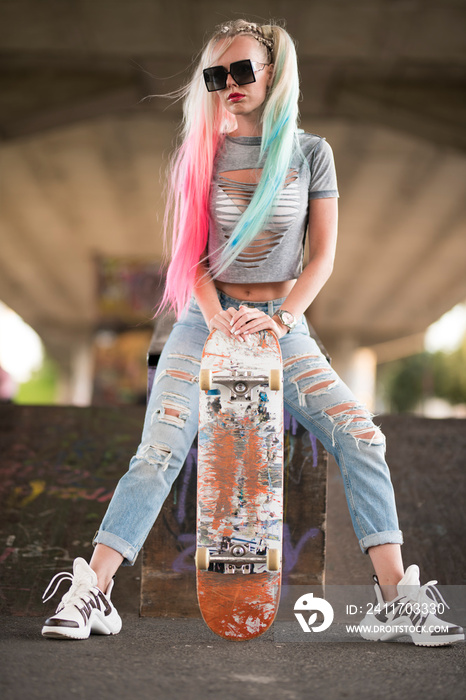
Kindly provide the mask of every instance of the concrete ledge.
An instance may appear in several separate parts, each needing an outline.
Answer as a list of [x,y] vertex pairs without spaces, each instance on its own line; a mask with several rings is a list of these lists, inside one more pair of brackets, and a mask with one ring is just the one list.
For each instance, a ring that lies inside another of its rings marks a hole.
[[[75,556],[91,557],[91,538],[99,524],[118,479],[125,471],[139,441],[145,407],[99,408],[28,407],[1,405],[0,410],[0,567],[1,583],[0,608],[9,615],[44,615],[40,596],[54,573],[70,568]],[[407,416],[382,416],[375,419],[387,435],[388,457],[396,492],[401,525],[405,538],[403,553],[406,564],[420,564],[422,582],[437,578],[441,584],[464,585],[466,568],[464,494],[464,467],[466,460],[466,420],[431,420]],[[372,571],[369,558],[362,555],[352,528],[338,470],[332,464],[329,470],[326,569],[326,583],[368,584]],[[136,612],[139,599],[139,561],[137,567],[124,567],[118,574],[114,599],[122,611]]]

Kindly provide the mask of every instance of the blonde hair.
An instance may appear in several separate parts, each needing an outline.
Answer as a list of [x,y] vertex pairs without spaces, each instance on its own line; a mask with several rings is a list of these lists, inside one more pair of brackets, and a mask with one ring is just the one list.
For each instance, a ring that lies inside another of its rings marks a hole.
[[297,143],[299,81],[296,52],[292,38],[280,25],[259,25],[241,20],[235,20],[218,26],[202,52],[190,83],[177,94],[184,96],[182,134],[182,142],[172,159],[164,227],[165,240],[171,239],[171,261],[167,271],[165,292],[160,308],[171,307],[180,315],[190,298],[195,280],[197,266],[207,246],[209,218],[209,201],[215,154],[225,135],[236,128],[236,120],[204,86],[203,69],[212,65],[239,34],[249,35],[258,40],[267,52],[269,61],[274,64],[272,83],[264,105],[262,117],[262,137],[260,159],[265,156],[261,178],[249,205],[240,218],[234,231],[222,250],[218,264],[211,272],[215,276],[226,269],[263,228],[274,206],[275,200],[282,188],[287,175],[294,147]]

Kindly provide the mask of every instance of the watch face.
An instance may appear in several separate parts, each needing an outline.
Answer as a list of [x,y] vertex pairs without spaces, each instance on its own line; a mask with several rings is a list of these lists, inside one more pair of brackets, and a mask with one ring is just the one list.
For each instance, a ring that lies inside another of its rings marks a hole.
[[292,314],[286,311],[282,312],[282,320],[284,324],[289,325],[293,324],[294,320],[294,318]]

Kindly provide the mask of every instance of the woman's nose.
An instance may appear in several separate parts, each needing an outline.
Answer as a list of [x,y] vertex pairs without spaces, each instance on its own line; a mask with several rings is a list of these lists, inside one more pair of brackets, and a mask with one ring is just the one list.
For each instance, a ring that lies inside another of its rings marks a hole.
[[227,87],[237,86],[237,84],[234,79],[229,72],[226,79],[226,87],[229,88]]

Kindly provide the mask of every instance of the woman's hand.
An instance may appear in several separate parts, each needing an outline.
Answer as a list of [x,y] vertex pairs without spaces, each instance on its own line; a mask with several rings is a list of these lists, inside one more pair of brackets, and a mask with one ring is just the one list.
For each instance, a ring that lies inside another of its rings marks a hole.
[[279,339],[285,335],[288,331],[287,327],[265,313],[256,308],[252,307],[240,306],[238,310],[231,308],[227,311],[231,313],[230,328],[232,335],[242,340],[248,335],[262,330],[271,330]]
[[233,314],[237,311],[233,308],[229,308],[231,309],[221,311],[211,318],[208,324],[209,331],[216,329],[221,331],[229,337],[234,337],[231,331],[231,321]]

